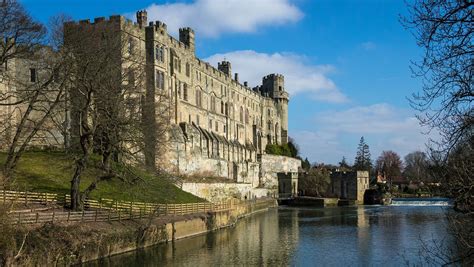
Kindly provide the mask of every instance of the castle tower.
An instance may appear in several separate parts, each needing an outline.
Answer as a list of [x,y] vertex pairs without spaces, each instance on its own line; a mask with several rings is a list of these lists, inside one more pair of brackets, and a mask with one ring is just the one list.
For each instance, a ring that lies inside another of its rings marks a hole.
[[180,28],[179,31],[179,41],[183,43],[189,47],[191,51],[195,52],[195,35],[194,31],[190,28],[188,27],[184,27],[186,28]]
[[231,76],[232,72],[231,71],[231,63],[228,61],[221,61],[223,62],[218,62],[218,70],[219,70],[228,75],[229,76]]
[[288,109],[289,95],[286,91],[284,85],[284,76],[280,74],[271,74],[263,77],[262,82],[261,93],[265,96],[271,97],[275,102],[280,119],[280,129],[275,129],[278,138],[277,142],[283,144],[288,143]]
[[141,11],[138,11],[136,14],[137,23],[141,29],[147,26],[147,11],[145,10]]

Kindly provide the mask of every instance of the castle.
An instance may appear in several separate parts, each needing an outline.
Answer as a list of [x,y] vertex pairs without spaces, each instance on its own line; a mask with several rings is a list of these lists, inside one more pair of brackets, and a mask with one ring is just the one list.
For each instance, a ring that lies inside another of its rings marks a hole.
[[[93,22],[86,20],[65,23],[64,28],[65,44],[68,40],[68,33],[86,34],[87,30],[112,31],[122,40],[129,43],[120,53],[137,53],[143,55],[141,63],[145,69],[144,87],[141,93],[148,102],[160,101],[155,95],[162,94],[167,95],[169,102],[169,116],[171,128],[169,132],[170,145],[162,156],[154,152],[145,155],[146,160],[172,173],[183,174],[200,174],[227,178],[235,183],[246,184],[250,188],[264,188],[261,194],[268,194],[271,190],[275,191],[281,183],[286,192],[297,193],[296,185],[297,173],[301,161],[294,159],[265,155],[265,147],[269,144],[284,144],[288,142],[288,110],[289,94],[285,91],[284,78],[281,74],[271,74],[263,77],[261,85],[250,88],[247,82],[240,83],[237,73],[232,73],[231,62],[221,61],[216,68],[196,57],[195,52],[195,32],[190,28],[179,28],[179,41],[167,33],[167,25],[159,21],[147,23],[147,11],[138,11],[136,15],[136,24],[122,16],[116,16],[95,18]],[[70,114],[65,114],[72,128],[78,127],[72,110]],[[147,134],[151,143],[158,137],[152,128]]]

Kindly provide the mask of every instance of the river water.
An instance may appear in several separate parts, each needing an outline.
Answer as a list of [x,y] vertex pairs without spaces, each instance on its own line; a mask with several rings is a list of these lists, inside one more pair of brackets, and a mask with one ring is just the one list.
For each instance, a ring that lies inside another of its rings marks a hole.
[[395,206],[361,206],[355,207],[313,208],[290,208],[282,207],[253,215],[238,222],[236,226],[193,238],[180,240],[174,243],[164,244],[134,252],[123,254],[93,263],[92,265],[109,266],[389,266],[426,265],[423,253],[423,244],[435,244],[432,242],[447,242],[447,229],[444,217],[447,208],[420,206],[409,207]]

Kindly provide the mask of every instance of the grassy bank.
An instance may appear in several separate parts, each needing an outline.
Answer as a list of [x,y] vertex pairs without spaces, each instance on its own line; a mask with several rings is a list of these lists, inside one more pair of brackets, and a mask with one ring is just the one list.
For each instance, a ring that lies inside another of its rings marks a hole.
[[[18,190],[24,190],[42,192],[69,193],[70,182],[74,169],[74,157],[62,152],[27,152],[21,159],[13,176],[13,187]],[[120,200],[165,203],[179,203],[202,202],[203,200],[178,188],[166,178],[150,174],[138,168],[128,168],[133,174],[133,179],[129,179],[123,180],[116,178],[100,182],[97,188],[91,195],[92,198],[111,198]],[[82,189],[86,188],[96,176],[101,175],[101,171],[97,168],[98,160],[91,160],[89,167],[84,173],[81,185]],[[0,165],[4,163],[6,155],[0,152]],[[122,166],[116,166],[116,168],[122,168]]]

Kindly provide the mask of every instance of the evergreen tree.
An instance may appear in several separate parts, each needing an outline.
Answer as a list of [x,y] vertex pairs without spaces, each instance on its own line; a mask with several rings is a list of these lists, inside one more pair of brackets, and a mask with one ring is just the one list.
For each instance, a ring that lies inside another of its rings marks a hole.
[[344,155],[342,159],[339,163],[339,166],[341,170],[349,170],[350,168],[349,164],[348,164],[346,159]]
[[309,158],[305,158],[304,162],[303,160],[302,163],[302,168],[305,170],[309,170],[311,167],[311,165],[308,159]]
[[365,142],[364,137],[362,136],[359,143],[356,156],[354,162],[354,166],[353,166],[355,170],[363,170],[370,171],[372,167],[371,155],[370,154],[369,147]]

